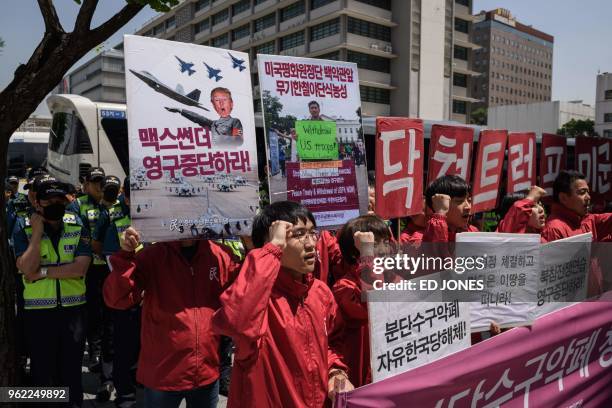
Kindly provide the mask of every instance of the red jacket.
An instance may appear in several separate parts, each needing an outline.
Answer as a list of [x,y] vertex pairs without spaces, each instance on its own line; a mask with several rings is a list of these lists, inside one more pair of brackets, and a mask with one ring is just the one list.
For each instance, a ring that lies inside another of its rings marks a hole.
[[425,233],[425,228],[415,225],[410,219],[404,230],[401,232],[399,241],[402,243],[408,243],[416,245],[420,245],[423,239],[424,231]]
[[[341,311],[343,320],[345,324],[342,352],[344,360],[348,367],[349,380],[356,388],[372,382],[370,363],[370,352],[367,302],[362,302],[362,287],[361,274],[359,265],[352,265],[352,267],[346,265],[345,269],[350,270],[345,276],[335,282],[332,291]],[[382,275],[377,278],[382,280]]]
[[463,231],[449,231],[446,216],[439,214],[433,214],[428,220],[426,228],[423,237],[423,242],[455,242],[457,232],[479,232],[478,228],[468,223],[467,229]]
[[146,248],[136,255],[125,251],[120,251],[111,257],[112,271],[104,283],[104,300],[110,308],[125,309],[132,307],[134,299],[144,290],[145,294],[142,311],[141,346],[136,380],[147,387],[159,390],[170,391],[188,390],[204,386],[213,382],[219,377],[219,336],[212,333],[211,320],[214,311],[220,307],[219,297],[230,280],[239,271],[239,266],[225,249],[210,241],[198,241],[198,247],[191,264],[182,256],[179,242],[159,243]]
[[596,242],[606,241],[608,237],[612,234],[612,213],[596,214],[589,214],[582,218],[574,212],[557,203],[553,203],[551,209],[551,213],[542,232],[542,236],[548,241],[552,241],[565,238],[579,234],[591,232],[593,235],[593,241]]
[[[504,217],[500,222],[497,228],[496,232],[505,233],[533,233],[538,234],[541,232],[536,230],[527,225],[531,216],[532,210],[536,203],[533,200],[525,198],[514,202],[512,206]],[[541,236],[541,242],[547,242],[544,237]]]
[[331,367],[346,368],[340,360],[339,346],[341,342],[342,326],[336,303],[328,286],[311,275],[305,276],[303,282],[294,281],[288,272],[281,270],[281,249],[269,242],[263,248],[252,250],[248,255],[237,279],[221,297],[221,307],[213,317],[213,327],[216,333],[231,336],[236,347],[236,351],[232,375],[228,407],[321,407],[327,404],[328,377]]
[[342,266],[342,256],[336,237],[327,230],[322,230],[320,239],[317,242],[316,248],[317,254],[317,261],[315,265],[314,276],[326,284],[330,284],[333,275],[334,280],[343,275]]

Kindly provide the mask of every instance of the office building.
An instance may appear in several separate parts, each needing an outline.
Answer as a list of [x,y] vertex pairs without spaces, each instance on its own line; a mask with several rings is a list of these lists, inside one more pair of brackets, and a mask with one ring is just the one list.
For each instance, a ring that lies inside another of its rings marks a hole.
[[598,135],[606,137],[612,137],[612,73],[606,73],[597,75],[596,100],[595,131]]

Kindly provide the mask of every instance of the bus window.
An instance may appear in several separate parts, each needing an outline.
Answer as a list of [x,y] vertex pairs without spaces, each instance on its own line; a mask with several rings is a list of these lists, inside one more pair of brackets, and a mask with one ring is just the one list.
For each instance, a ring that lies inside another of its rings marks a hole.
[[129,174],[129,161],[128,138],[127,119],[101,118],[101,124],[123,169],[125,174]]
[[63,112],[59,112],[53,115],[53,120],[51,128],[49,143],[49,149],[59,154],[66,155],[70,155],[82,153],[93,153],[93,151],[87,131],[79,118],[75,115]]
[[9,175],[15,175],[19,177],[25,177],[27,169],[42,166],[46,160],[47,152],[47,143],[21,142],[11,142],[9,144],[7,156],[7,170]]

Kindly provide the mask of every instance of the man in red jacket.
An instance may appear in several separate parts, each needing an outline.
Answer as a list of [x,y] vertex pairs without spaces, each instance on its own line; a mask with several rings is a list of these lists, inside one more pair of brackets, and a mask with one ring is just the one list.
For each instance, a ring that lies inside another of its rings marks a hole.
[[341,345],[342,327],[338,307],[328,286],[313,276],[315,265],[317,236],[314,217],[305,207],[293,202],[285,201],[272,204],[264,209],[254,220],[252,236],[255,247],[248,255],[237,279],[221,297],[221,308],[215,313],[212,323],[216,333],[231,336],[236,346],[236,350],[229,397],[228,407],[322,407],[329,404],[337,392],[349,391],[353,388],[348,379],[345,366],[338,351]]
[[110,257],[112,271],[106,279],[104,287],[104,300],[110,308],[127,309],[138,303],[144,290],[145,296],[142,311],[141,348],[138,365],[137,380],[145,386],[145,407],[178,407],[185,397],[188,406],[217,407],[219,386],[219,352],[220,336],[212,333],[211,322],[214,311],[222,305],[218,299],[240,268],[227,250],[211,241],[179,241],[154,244],[134,254],[140,240],[139,233],[130,227],[125,232],[120,251]]

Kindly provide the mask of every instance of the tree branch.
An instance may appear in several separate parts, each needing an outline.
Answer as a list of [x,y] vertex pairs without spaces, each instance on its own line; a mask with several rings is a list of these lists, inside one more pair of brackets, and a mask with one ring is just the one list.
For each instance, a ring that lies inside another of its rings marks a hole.
[[86,34],[90,29],[91,23],[93,16],[98,4],[98,0],[85,0],[79,11],[76,21],[74,31],[76,33],[82,34]]
[[58,17],[54,6],[51,0],[38,0],[39,7],[41,11],[45,25],[45,31],[52,34],[60,34],[65,32],[60,22]]
[[[127,23],[145,7],[145,5],[129,3],[126,6],[111,18],[101,25],[90,31],[90,37],[91,41],[87,41],[86,46],[90,48],[105,41],[109,37]],[[89,44],[93,42],[93,46]]]

